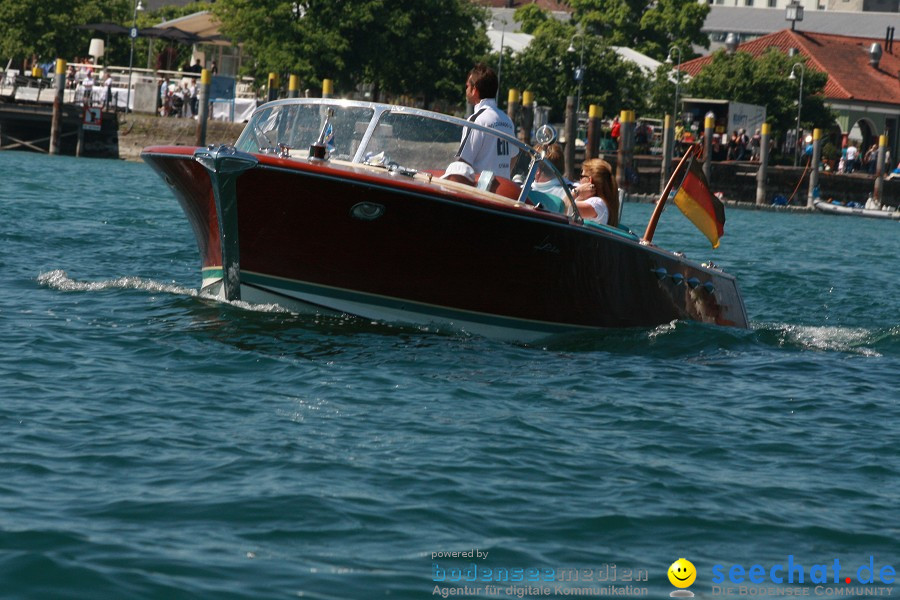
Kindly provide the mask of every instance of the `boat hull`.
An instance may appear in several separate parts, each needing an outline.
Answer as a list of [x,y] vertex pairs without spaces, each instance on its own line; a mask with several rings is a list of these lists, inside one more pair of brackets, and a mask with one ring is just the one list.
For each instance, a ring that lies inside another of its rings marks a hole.
[[[586,329],[654,326],[680,319],[747,328],[746,312],[734,277],[715,269],[703,267],[611,228],[591,228],[514,202],[500,203],[469,197],[457,190],[400,176],[330,165],[319,161],[298,161],[257,154],[259,163],[236,178],[237,228],[240,241],[240,296],[243,300],[278,303],[294,310],[336,311],[379,320],[461,330],[507,340],[532,341],[554,334]],[[204,287],[219,290],[222,271],[220,232],[211,178],[187,148],[149,148],[142,156],[170,184],[195,232],[202,261]]]
[[860,208],[838,205],[820,201],[814,201],[814,207],[821,212],[837,215],[848,216],[857,216],[873,218],[900,220],[900,210],[892,210],[888,211],[884,210]]

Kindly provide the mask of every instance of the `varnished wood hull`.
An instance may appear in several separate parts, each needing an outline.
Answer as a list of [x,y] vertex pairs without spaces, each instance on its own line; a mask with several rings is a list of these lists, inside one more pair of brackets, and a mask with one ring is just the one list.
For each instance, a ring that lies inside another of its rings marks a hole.
[[[555,333],[598,328],[647,327],[682,319],[747,328],[747,317],[735,278],[716,269],[709,269],[610,228],[592,228],[528,206],[490,202],[452,189],[403,177],[315,161],[297,161],[259,155],[259,164],[236,178],[237,221],[240,243],[240,280],[243,297],[355,314],[374,319],[461,329],[502,339],[532,341]],[[196,234],[206,286],[221,278],[222,254],[215,201],[208,172],[190,156],[194,148],[160,147],[145,150],[142,157],[169,182]]]

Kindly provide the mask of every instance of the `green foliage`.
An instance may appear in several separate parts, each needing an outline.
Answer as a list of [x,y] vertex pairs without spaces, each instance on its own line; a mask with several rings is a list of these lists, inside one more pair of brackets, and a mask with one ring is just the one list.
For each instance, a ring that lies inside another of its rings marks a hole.
[[[581,64],[582,42],[584,43],[584,61],[585,73],[582,85],[581,107],[584,111],[591,104],[602,106],[605,115],[614,114],[625,107],[642,113],[646,107],[646,82],[636,65],[624,61],[598,36],[577,34],[575,27],[551,20],[540,26],[528,47],[516,55],[505,55],[503,66],[503,86],[533,91],[537,103],[551,106],[551,120],[562,120],[567,96],[577,94],[578,85],[574,78],[575,69]],[[567,52],[570,42],[576,51]]]
[[466,0],[306,0],[298,2],[279,0],[218,0],[212,8],[222,22],[224,35],[244,44],[244,50],[253,58],[246,63],[245,72],[262,82],[270,71],[279,73],[285,81],[288,74],[296,74],[311,87],[317,87],[324,78],[334,79],[337,90],[349,90],[360,84],[372,84],[377,96],[379,90],[420,96],[427,105],[436,98],[461,98],[466,71],[490,48],[484,26],[486,11]]
[[692,0],[660,0],[650,3],[643,0],[571,0],[575,19],[587,31],[603,37],[611,45],[630,47],[662,61],[673,44],[685,50],[684,59],[692,58],[690,48],[694,45],[709,48],[709,38],[700,31],[710,7]]
[[[652,75],[647,78],[647,104],[648,116],[654,116],[660,118],[667,114],[672,115],[675,108],[675,76],[672,65],[661,64]],[[679,104],[685,90],[686,78],[682,75],[679,91]]]
[[[757,59],[747,53],[741,52],[730,55],[721,50],[713,54],[713,59],[689,84],[689,95],[700,98],[718,98],[766,106],[767,110],[767,120],[778,133],[796,127],[800,67],[796,69],[797,79],[792,81],[789,77],[793,64],[804,62],[800,57],[789,57],[775,49],[771,49]],[[828,76],[807,66],[803,79],[803,96],[801,126],[807,129],[813,127],[830,128],[837,116],[825,105],[823,91]]]
[[98,22],[122,22],[131,15],[132,8],[130,0],[1,0],[0,8],[0,57],[17,60],[36,57],[41,61],[51,61],[57,58],[65,58],[70,61],[77,56],[86,56],[91,37],[102,37],[86,30],[75,28],[79,25]]
[[540,26],[552,18],[549,12],[541,8],[535,4],[526,4],[515,10],[513,17],[514,21],[519,24],[519,28],[523,33],[530,34],[534,34]]

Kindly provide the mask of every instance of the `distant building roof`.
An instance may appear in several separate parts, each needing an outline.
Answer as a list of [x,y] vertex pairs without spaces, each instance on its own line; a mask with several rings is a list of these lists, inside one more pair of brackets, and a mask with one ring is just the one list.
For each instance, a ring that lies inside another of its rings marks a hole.
[[509,48],[514,52],[519,52],[528,46],[534,36],[520,32],[504,31],[495,27],[488,29],[487,34],[494,52],[499,52],[501,48],[501,43],[504,48]]
[[[899,23],[897,13],[882,13],[868,12],[852,13],[836,11],[812,11],[806,10],[802,21],[797,21],[795,25],[798,31],[829,33],[839,32],[843,35],[858,37],[871,37],[884,36],[888,25]],[[743,36],[752,35],[763,35],[778,31],[786,27],[786,11],[782,8],[731,7],[712,5],[701,30],[708,33],[723,32],[732,32]]]
[[142,0],[143,5],[145,10],[154,11],[166,6],[184,6],[193,2],[195,0]]
[[559,11],[571,13],[572,9],[566,0],[474,0],[476,4],[495,9],[502,8],[516,9],[529,4],[535,4],[540,8],[553,12]]
[[[885,38],[857,37],[785,29],[738,45],[737,50],[757,57],[773,46],[786,54],[792,49],[808,58],[807,67],[829,74],[824,91],[825,96],[830,100],[855,100],[864,102],[900,105],[900,48],[895,47],[892,54],[885,47],[877,69],[869,64],[869,48],[876,42],[884,46]],[[694,76],[713,59],[710,55],[682,63],[682,71]]]
[[626,60],[634,63],[647,73],[653,73],[662,63],[648,56],[628,47],[616,46],[612,46],[613,50],[621,57]]
[[206,10],[194,13],[159,23],[157,26],[162,28],[173,27],[204,37],[214,37],[219,35],[220,22],[211,11]]

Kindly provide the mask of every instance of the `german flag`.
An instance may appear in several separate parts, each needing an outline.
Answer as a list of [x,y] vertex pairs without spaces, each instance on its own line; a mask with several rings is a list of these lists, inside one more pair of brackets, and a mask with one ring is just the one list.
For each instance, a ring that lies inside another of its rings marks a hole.
[[674,202],[683,213],[709,240],[714,248],[719,247],[719,238],[724,235],[725,214],[722,202],[712,195],[709,190],[708,183],[698,161],[692,157],[686,173],[674,198]]

